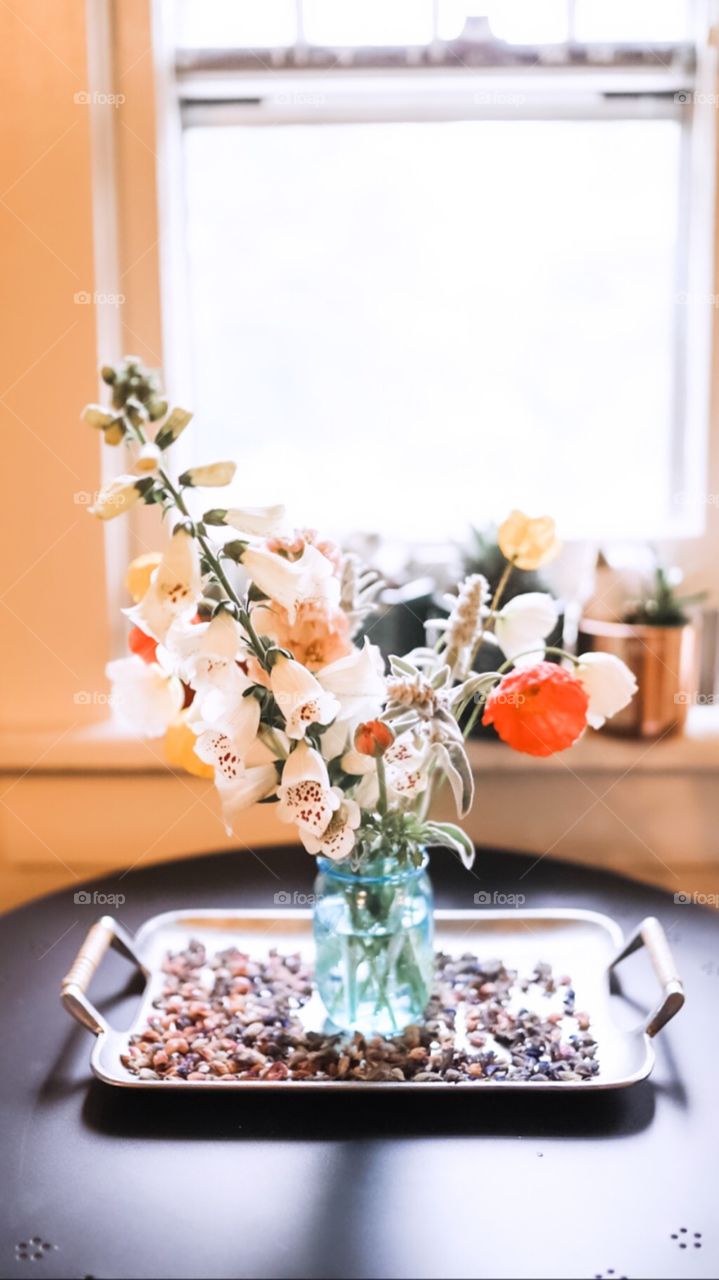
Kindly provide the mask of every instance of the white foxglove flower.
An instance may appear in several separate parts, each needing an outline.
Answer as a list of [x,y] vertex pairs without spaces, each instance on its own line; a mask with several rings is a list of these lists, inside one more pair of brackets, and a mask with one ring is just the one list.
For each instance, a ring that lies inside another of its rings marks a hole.
[[385,696],[386,688],[384,664],[380,650],[365,637],[363,648],[353,648],[351,653],[320,669],[316,674],[318,681],[326,691],[333,694],[340,704],[339,719],[358,722],[379,715]]
[[256,740],[260,717],[260,707],[256,698],[250,696],[237,699],[232,706],[227,708],[226,714],[212,727],[206,729],[198,736],[195,751],[201,760],[213,766],[217,780],[223,779],[227,783],[236,782],[245,772],[245,758]]
[[302,741],[290,754],[284,766],[279,791],[278,817],[282,822],[295,822],[301,834],[319,837],[324,833],[335,811],[339,808],[342,797],[341,790],[330,786],[326,764],[319,753]]
[[311,601],[335,607],[339,604],[340,585],[331,562],[311,544],[306,544],[301,556],[293,561],[260,547],[248,547],[242,556],[242,562],[256,586],[271,600],[281,605],[286,609],[290,623],[294,622],[298,604]]
[[359,805],[353,799],[344,799],[333,814],[321,838],[301,831],[300,837],[306,851],[314,855],[321,855],[339,862],[350,855],[355,844],[355,832],[360,825],[361,813]]
[[158,567],[153,572],[148,590],[137,605],[124,611],[134,624],[160,643],[164,642],[172,624],[176,619],[189,618],[195,613],[197,604],[201,597],[201,579],[199,558],[195,541],[191,535],[183,526],[176,529]]
[[529,592],[517,596],[506,603],[496,616],[494,627],[496,638],[507,659],[514,661],[518,665],[530,665],[544,656],[544,640],[556,625],[558,613],[557,603],[550,594],[539,592]]
[[195,624],[186,629],[190,632],[202,629],[193,651],[186,651],[185,664],[186,678],[198,695],[203,696],[213,690],[220,690],[227,694],[244,692],[252,683],[238,664],[247,654],[243,633],[236,619],[226,609],[220,609],[207,625]]
[[294,660],[280,655],[274,663],[270,676],[270,686],[274,697],[286,721],[286,731],[291,740],[304,738],[307,728],[314,724],[327,725],[335,718],[339,710],[339,703],[332,693],[327,692],[307,668]]
[[348,749],[357,722],[336,719],[328,728],[323,731],[320,740],[321,754],[327,762],[343,755]]
[[137,655],[110,662],[105,669],[112,684],[111,705],[118,715],[144,736],[155,737],[163,735],[183,707],[184,693],[180,680],[168,674],[156,663],[146,663]]
[[596,729],[601,727],[606,719],[614,715],[628,705],[638,688],[635,676],[622,660],[612,654],[596,652],[580,655],[573,673],[583,686],[589,698],[587,717],[588,724]]
[[425,790],[428,782],[428,774],[429,754],[425,743],[409,732],[397,737],[384,756],[387,785],[389,790],[401,798],[413,798]]
[[[428,770],[431,759],[431,751],[424,737],[407,731],[396,738],[383,757],[388,795],[396,801],[411,800],[426,789],[429,775]],[[359,803],[366,808],[376,807],[379,792],[376,763],[374,759],[352,748],[342,756],[341,764],[344,771],[350,775],[362,777],[356,792]]]
[[96,501],[89,509],[90,513],[104,520],[109,520],[126,512],[140,500],[141,491],[138,487],[138,480],[136,476],[126,475],[120,475],[114,479],[97,494]]
[[234,477],[236,470],[236,463],[229,461],[220,461],[215,463],[195,466],[182,473],[179,478],[179,482],[182,486],[197,487],[220,487],[230,484]]
[[155,443],[147,442],[141,446],[135,461],[135,470],[140,474],[151,474],[155,472],[160,464],[161,456],[161,452]]
[[223,818],[228,835],[232,835],[236,829],[237,820],[240,814],[274,792],[277,786],[277,773],[274,764],[264,764],[245,768],[234,780],[227,780],[220,774],[215,774],[216,786],[221,802]]

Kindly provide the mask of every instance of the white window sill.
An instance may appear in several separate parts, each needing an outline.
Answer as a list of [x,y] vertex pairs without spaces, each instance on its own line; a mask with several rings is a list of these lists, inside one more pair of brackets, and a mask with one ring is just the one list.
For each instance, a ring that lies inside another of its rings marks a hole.
[[[575,772],[622,772],[629,769],[651,772],[682,772],[705,771],[719,768],[719,706],[700,706],[690,710],[684,735],[671,734],[660,740],[637,740],[588,731],[580,742],[570,750],[544,760],[517,753],[494,741],[472,741],[468,749],[475,773],[571,770]],[[163,756],[162,739],[140,740],[116,722],[109,720],[92,726],[68,730],[48,730],[0,735],[0,772],[7,774],[88,773],[162,774],[171,771]]]

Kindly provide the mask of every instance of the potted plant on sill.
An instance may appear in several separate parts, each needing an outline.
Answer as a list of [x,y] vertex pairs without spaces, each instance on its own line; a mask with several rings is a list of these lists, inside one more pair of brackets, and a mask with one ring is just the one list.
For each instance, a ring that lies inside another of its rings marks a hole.
[[[217,461],[173,475],[166,456],[192,416],[182,408],[169,409],[155,376],[130,357],[101,373],[112,394],[111,406],[89,405],[82,416],[112,445],[128,447],[128,470],[100,491],[91,513],[106,521],[140,503],[155,506],[174,526],[166,551],[143,555],[129,567],[129,656],[109,664],[114,707],[148,736],[164,736],[172,762],[214,778],[228,832],[239,826],[244,810],[256,803],[273,803],[319,866],[315,910],[316,984],[334,1027],[389,1035],[422,1018],[434,969],[432,892],[426,871],[428,846],[446,846],[470,867],[476,851],[459,825],[432,820],[431,801],[436,786],[448,781],[461,818],[473,804],[474,783],[463,742],[480,715],[512,748],[542,757],[571,746],[590,724],[600,724],[632,698],[635,681],[613,655],[562,656],[568,667],[546,661],[544,637],[555,623],[556,611],[501,598],[513,566],[536,570],[558,550],[553,521],[512,512],[497,534],[506,566],[492,596],[483,575],[471,574],[461,585],[435,643],[390,659],[389,672],[371,639],[354,642],[374,600],[378,585],[335,545],[308,529],[288,530],[283,507],[214,507],[196,515],[194,491],[231,484],[236,464]],[[475,655],[488,633],[496,636],[498,662],[493,672],[473,673]]]
[[639,599],[628,604],[620,621],[584,616],[579,625],[578,637],[582,646],[591,652],[614,655],[623,661],[634,674],[638,688],[637,696],[614,717],[608,731],[618,734],[640,737],[656,737],[684,728],[688,709],[696,693],[697,629],[688,610],[705,599],[705,592],[682,596],[677,594],[674,575],[658,562],[653,575]]

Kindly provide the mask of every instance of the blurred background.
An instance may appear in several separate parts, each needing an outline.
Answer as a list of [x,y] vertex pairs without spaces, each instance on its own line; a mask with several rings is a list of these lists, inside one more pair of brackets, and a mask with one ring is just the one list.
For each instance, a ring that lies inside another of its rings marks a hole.
[[494,525],[513,507],[555,515],[565,551],[540,582],[515,581],[553,591],[563,606],[558,640],[619,653],[636,669],[641,695],[614,727],[549,760],[522,759],[482,732],[470,746],[479,786],[469,829],[477,842],[610,866],[680,891],[718,895],[719,442],[716,331],[717,4],[686,0],[60,0],[7,0],[0,8],[4,68],[0,240],[5,298],[0,320],[0,411],[3,420],[2,697],[0,704],[0,908],[113,869],[229,846],[261,858],[261,845],[288,838],[269,806],[249,812],[239,839],[227,840],[211,785],[171,768],[158,741],[141,742],[112,714],[104,666],[126,649],[124,569],[132,556],[160,548],[165,535],[151,507],[104,530],[86,514],[96,491],[122,463],[78,417],[84,403],[102,398],[97,368],[130,352],[162,371],[169,396],[197,414],[177,449],[179,465],[231,456],[241,462],[230,499],[240,505],[285,501],[293,515],[356,550],[388,580],[372,635],[388,651],[421,642],[425,619],[442,613],[444,593],[462,571],[497,572]]

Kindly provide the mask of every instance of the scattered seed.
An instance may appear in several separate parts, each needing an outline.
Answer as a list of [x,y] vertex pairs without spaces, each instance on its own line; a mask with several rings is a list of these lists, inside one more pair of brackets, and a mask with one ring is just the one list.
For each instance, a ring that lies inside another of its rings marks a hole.
[[[421,1025],[412,1025],[392,1039],[304,1031],[299,1013],[313,992],[311,970],[299,955],[282,955],[273,950],[265,960],[255,960],[235,947],[208,958],[202,945],[192,940],[184,951],[168,954],[164,964],[165,984],[141,1033],[131,1036],[122,1060],[129,1071],[143,1080],[183,1080],[220,1083],[255,1080],[293,1080],[427,1082],[461,1083],[498,1080],[543,1082],[587,1080],[598,1074],[597,1048],[586,1011],[574,1013],[575,994],[568,976],[555,977],[549,964],[540,960],[528,976],[507,968],[500,960],[438,953],[433,991]],[[561,1022],[573,1013],[577,1032],[563,1037]]]

